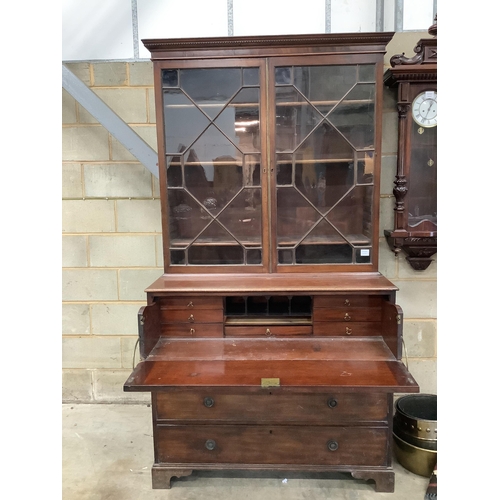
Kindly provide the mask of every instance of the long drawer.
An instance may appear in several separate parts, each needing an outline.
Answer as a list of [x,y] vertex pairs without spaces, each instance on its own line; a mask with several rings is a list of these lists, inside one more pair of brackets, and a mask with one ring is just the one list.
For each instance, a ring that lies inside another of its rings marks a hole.
[[155,393],[153,401],[157,420],[170,420],[224,422],[234,422],[299,423],[321,425],[358,422],[388,422],[388,405],[387,394],[377,393],[369,393],[359,394],[355,393],[293,394],[284,394],[272,389],[264,390],[260,393],[241,394],[241,391],[208,388],[204,390],[190,390],[162,392]]
[[155,429],[156,445],[156,463],[167,463],[186,464],[190,463],[275,464],[302,464],[356,466],[383,466],[388,464],[387,450],[388,426],[370,427],[332,427],[261,425],[199,425],[185,426],[157,425]]

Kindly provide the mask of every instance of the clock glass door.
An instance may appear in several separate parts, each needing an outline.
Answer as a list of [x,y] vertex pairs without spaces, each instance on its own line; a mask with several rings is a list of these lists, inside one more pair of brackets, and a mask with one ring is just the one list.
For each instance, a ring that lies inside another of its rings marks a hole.
[[412,119],[411,128],[411,141],[412,147],[411,151],[410,168],[408,179],[408,191],[405,200],[407,207],[408,226],[411,231],[437,231],[437,225],[437,126],[429,127],[423,127]]

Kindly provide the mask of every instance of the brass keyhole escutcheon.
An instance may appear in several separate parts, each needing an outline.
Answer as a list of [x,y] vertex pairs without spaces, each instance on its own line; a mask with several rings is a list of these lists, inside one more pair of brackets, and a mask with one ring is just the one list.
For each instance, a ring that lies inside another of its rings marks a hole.
[[345,313],[344,318],[345,321],[349,321],[351,320],[351,316],[347,313]]
[[216,446],[216,444],[214,440],[213,440],[210,439],[205,442],[205,447],[210,451],[214,450]]
[[194,315],[192,314],[188,317],[188,321],[193,322],[195,321]]
[[351,335],[352,333],[352,329],[348,327],[347,326],[345,331],[346,335]]
[[193,307],[194,307],[194,305],[192,301],[190,301],[187,305],[188,308]]
[[349,306],[350,306],[350,301],[349,299],[345,299],[344,304],[344,305]]
[[336,451],[338,448],[338,443],[336,441],[332,440],[330,440],[329,442],[328,440],[327,446],[330,451]]
[[193,328],[190,329],[190,333],[192,336],[195,332],[195,329]]
[[269,328],[267,329],[266,330],[265,335],[267,336],[271,336],[272,334],[271,330]]
[[329,398],[327,402],[329,408],[335,408],[337,405],[337,400],[334,398]]

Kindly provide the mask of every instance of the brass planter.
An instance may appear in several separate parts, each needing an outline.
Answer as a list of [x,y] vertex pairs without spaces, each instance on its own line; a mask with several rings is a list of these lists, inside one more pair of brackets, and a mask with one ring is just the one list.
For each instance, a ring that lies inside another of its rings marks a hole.
[[428,394],[419,394],[401,397],[396,403],[396,408],[393,425],[394,447],[397,460],[409,471],[422,476],[430,477],[437,461],[437,396]]

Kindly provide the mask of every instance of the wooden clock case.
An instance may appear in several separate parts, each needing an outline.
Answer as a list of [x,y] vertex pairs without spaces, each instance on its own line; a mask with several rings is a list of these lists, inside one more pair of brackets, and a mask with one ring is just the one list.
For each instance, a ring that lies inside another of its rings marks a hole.
[[170,488],[171,478],[190,475],[193,470],[246,470],[339,471],[375,481],[376,491],[394,491],[392,460],[393,393],[418,393],[419,387],[401,360],[403,315],[396,301],[397,287],[378,272],[379,200],[383,54],[393,32],[266,37],[144,40],[154,62],[165,272],[147,290],[147,304],[139,312],[140,361],[124,385],[124,391],[151,391],[154,443],[153,488]]
[[[398,124],[398,149],[397,170],[393,192],[395,197],[394,220],[394,229],[384,231],[388,244],[396,254],[402,251],[407,254],[407,260],[414,270],[426,270],[432,261],[432,257],[437,251],[437,126],[426,130],[413,122],[411,112],[412,101],[420,94],[427,91],[437,91],[437,21],[428,31],[434,38],[420,39],[414,50],[415,54],[411,59],[401,54],[395,55],[390,59],[391,67],[384,75],[384,82],[388,87],[397,89]],[[428,208],[418,222],[418,200],[409,207],[412,194]],[[427,159],[428,167],[419,168],[423,159]]]

